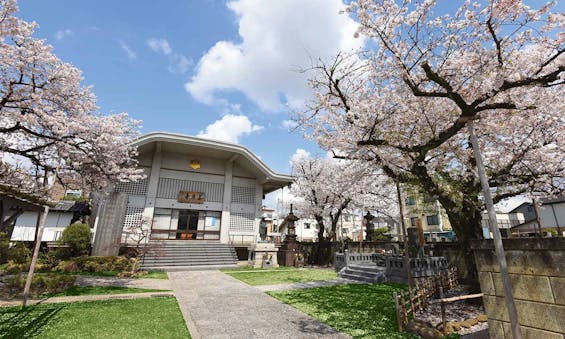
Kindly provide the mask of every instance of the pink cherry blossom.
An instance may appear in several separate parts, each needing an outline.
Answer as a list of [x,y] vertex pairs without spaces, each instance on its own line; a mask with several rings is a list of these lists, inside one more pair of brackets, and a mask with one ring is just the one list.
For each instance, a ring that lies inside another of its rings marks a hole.
[[[129,141],[138,134],[139,122],[131,119],[126,114],[106,115],[97,113],[96,99],[90,88],[81,84],[83,78],[80,70],[58,58],[52,51],[52,47],[43,40],[32,37],[36,24],[27,22],[15,16],[17,6],[15,0],[2,0],[0,4],[0,153],[4,162],[18,163],[18,174],[26,167],[28,174],[43,175],[48,172],[56,172],[57,177],[63,184],[66,178],[80,179],[83,185],[99,188],[112,181],[125,180],[135,180],[141,178],[141,172],[136,169],[135,152],[129,145]],[[12,178],[2,175],[1,181],[6,182]]]

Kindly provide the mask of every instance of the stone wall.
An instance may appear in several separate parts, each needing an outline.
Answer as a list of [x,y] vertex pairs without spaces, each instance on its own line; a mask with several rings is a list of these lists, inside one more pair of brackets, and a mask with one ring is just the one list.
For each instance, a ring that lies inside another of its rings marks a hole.
[[449,266],[456,267],[457,269],[458,280],[461,282],[469,283],[468,278],[468,273],[469,271],[466,259],[465,254],[461,246],[458,242],[436,242],[432,243],[427,243],[425,248],[429,248],[432,252],[434,256],[442,256],[447,258],[449,262]]
[[[548,339],[563,339],[565,334],[565,238],[524,238],[522,239],[507,239],[503,241],[506,254],[507,262],[523,338]],[[490,335],[492,339],[505,338],[512,338],[506,305],[498,266],[496,259],[492,240],[481,240],[471,243],[475,258],[486,312],[488,317]]]
[[[316,265],[334,265],[335,255],[337,252],[342,253],[343,249],[345,243],[337,242],[331,242],[325,243],[326,248],[324,249],[322,258],[317,257],[317,253],[319,246],[319,242],[300,242],[299,247],[300,251],[305,255],[305,264]],[[379,250],[393,250],[403,247],[403,243],[383,241],[375,241],[371,242],[366,241],[362,242],[347,242],[347,247],[350,253],[375,253]]]

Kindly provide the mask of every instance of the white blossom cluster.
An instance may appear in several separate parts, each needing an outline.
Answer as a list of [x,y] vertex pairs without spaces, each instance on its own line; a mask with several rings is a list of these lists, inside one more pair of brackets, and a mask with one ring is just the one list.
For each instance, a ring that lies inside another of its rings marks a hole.
[[[1,0],[0,5],[0,153],[13,159],[19,164],[26,164],[28,174],[54,173],[61,182],[67,177],[80,177],[84,185],[98,188],[112,181],[141,179],[141,172],[137,170],[134,150],[128,145],[130,140],[138,134],[139,122],[130,119],[127,114],[105,115],[97,113],[96,98],[89,87],[81,85],[82,75],[79,69],[59,59],[52,51],[52,47],[45,42],[32,36],[37,25],[16,17],[17,5],[15,0]],[[2,175],[0,181],[9,181],[8,177]]]

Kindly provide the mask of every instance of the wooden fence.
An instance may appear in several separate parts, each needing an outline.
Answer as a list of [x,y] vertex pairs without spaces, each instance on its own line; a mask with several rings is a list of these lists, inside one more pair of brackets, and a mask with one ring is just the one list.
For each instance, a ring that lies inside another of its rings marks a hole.
[[427,306],[432,298],[439,296],[443,297],[443,290],[450,290],[458,285],[457,274],[457,269],[451,266],[447,271],[443,272],[436,276],[428,277],[416,278],[414,288],[410,287],[408,291],[404,291],[394,292],[394,299],[396,308],[397,324],[400,331],[404,331],[403,330],[410,319],[414,318],[415,313],[420,310],[424,310]]

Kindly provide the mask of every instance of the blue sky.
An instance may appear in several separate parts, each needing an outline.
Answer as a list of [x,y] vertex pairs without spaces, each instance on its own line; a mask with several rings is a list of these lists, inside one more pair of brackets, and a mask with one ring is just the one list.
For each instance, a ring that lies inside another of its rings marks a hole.
[[[299,132],[289,133],[287,123],[291,112],[302,108],[309,95],[305,75],[296,71],[301,67],[309,67],[312,59],[332,57],[340,50],[349,50],[363,46],[364,40],[352,38],[357,25],[351,18],[337,13],[344,8],[342,0],[251,0],[133,1],[19,0],[20,17],[40,24],[35,36],[48,40],[60,58],[77,66],[84,72],[84,83],[92,86],[102,113],[128,112],[133,118],[143,120],[143,132],[168,131],[234,141],[249,147],[276,171],[288,173],[290,157],[300,148],[313,153],[321,152],[315,143],[305,140]],[[454,12],[458,2],[439,1],[437,12]]]
[[[196,135],[203,131],[208,137],[218,137],[219,129],[228,134],[221,136],[249,147],[277,172],[289,173],[289,158],[300,148],[318,153],[316,144],[304,140],[299,132],[289,133],[286,123],[292,109],[299,109],[308,93],[304,76],[295,71],[299,67],[308,67],[311,57],[330,57],[339,49],[356,47],[362,42],[353,40],[354,23],[348,17],[337,14],[342,5],[340,0],[317,0],[298,8],[303,1],[288,1],[280,2],[245,0],[229,3],[213,0],[156,2],[152,1],[119,1],[19,0],[19,17],[40,24],[34,36],[48,40],[58,57],[82,69],[86,85],[92,85],[102,113],[128,112],[132,118],[143,120],[143,132],[160,130]],[[206,132],[206,127],[214,123],[218,126]],[[239,116],[231,119],[225,115]]]

